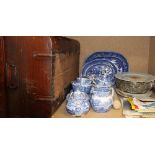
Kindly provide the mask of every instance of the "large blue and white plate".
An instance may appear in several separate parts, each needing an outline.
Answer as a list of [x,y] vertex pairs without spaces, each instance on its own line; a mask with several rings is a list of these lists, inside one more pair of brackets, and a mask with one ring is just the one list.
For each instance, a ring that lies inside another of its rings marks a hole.
[[113,76],[117,73],[117,69],[113,63],[112,63],[108,60],[95,60],[87,63],[83,66],[81,76],[83,77],[87,76],[85,77],[92,78],[96,78],[100,77],[101,78],[107,82],[112,84],[113,86],[115,82],[115,77]]
[[91,55],[86,59],[85,64],[86,64],[92,61],[96,60],[99,61],[97,60],[102,60],[104,61],[105,59],[110,61],[110,62],[114,64],[117,69],[117,72],[128,72],[128,63],[125,57],[121,54],[117,52],[109,51],[103,51],[99,52],[96,52]]
[[96,58],[84,64],[86,65],[88,63],[92,62],[96,61],[94,62],[99,61],[107,61],[107,60],[113,64],[117,70],[117,74],[119,72],[126,72],[126,68],[125,70],[122,60],[121,62],[118,58],[114,58],[108,57],[110,58]]

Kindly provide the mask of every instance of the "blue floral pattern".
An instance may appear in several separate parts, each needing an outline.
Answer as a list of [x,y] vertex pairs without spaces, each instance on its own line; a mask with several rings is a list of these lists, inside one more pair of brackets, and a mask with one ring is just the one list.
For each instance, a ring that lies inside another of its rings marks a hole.
[[114,64],[117,69],[117,72],[128,72],[129,68],[129,66],[126,58],[121,54],[117,52],[111,51],[98,51],[100,52],[96,52],[90,55],[86,60],[84,64],[86,64],[92,61],[97,60],[101,60],[101,58],[104,62],[104,59],[108,60],[112,63]]
[[82,70],[81,76],[86,76],[90,78],[90,79],[93,78],[95,79],[100,77],[100,78],[105,80],[105,81],[113,83],[112,84],[112,86],[115,82],[115,80],[114,76],[117,72],[117,68],[109,61],[107,60],[101,61],[103,60],[95,60],[93,61],[88,63],[84,65],[83,69]]
[[89,103],[90,98],[89,95],[88,95],[85,93],[78,91],[73,92],[73,91],[69,94],[68,94],[66,99],[67,101],[66,110],[71,114],[75,116],[81,116],[83,114],[87,113],[89,111],[90,107],[90,101]]
[[113,101],[113,97],[112,88],[103,86],[101,87],[96,87],[92,88],[91,93],[92,93],[90,101],[92,107],[94,111],[101,113],[99,112],[105,112],[109,111],[112,107]]

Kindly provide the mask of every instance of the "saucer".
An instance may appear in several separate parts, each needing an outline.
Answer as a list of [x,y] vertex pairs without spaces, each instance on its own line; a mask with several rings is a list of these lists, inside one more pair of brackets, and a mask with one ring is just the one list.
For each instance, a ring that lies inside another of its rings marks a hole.
[[116,89],[116,92],[117,94],[122,96],[126,98],[129,97],[142,98],[148,97],[152,95],[153,92],[151,91],[146,92],[148,93],[140,94],[132,94],[124,92],[118,89]]

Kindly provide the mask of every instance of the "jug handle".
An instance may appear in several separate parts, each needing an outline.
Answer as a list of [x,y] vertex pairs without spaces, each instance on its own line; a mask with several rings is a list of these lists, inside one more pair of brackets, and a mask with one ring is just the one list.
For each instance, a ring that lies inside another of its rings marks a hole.
[[114,95],[114,88],[112,86],[112,98]]

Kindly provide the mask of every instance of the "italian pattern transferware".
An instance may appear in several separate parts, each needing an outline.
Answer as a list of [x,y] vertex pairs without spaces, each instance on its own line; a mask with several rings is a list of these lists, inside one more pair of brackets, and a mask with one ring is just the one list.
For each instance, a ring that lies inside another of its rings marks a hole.
[[91,93],[92,94],[91,97],[90,102],[93,109],[95,111],[100,113],[101,112],[105,112],[109,111],[112,107],[113,103],[113,88],[105,86],[97,85],[96,86],[92,88]]
[[69,113],[75,116],[80,116],[88,112],[90,108],[90,103],[92,108],[92,109],[97,112],[105,112],[109,111],[112,107],[113,103],[113,98],[114,90],[112,86],[116,85],[115,84],[115,74],[123,72],[128,72],[128,63],[126,59],[121,54],[114,52],[96,52],[87,58],[83,67],[82,70],[80,77],[76,79],[76,80],[72,82],[72,88],[73,88],[69,95],[66,97],[67,103],[66,108]]
[[71,91],[71,93],[67,95],[67,99],[66,97],[67,103],[66,108],[67,112],[75,116],[80,116],[88,112],[90,108],[90,101],[89,103],[90,98],[89,95],[83,92],[77,91]]
[[85,64],[82,70],[81,76],[86,76],[90,78],[90,79],[92,78],[96,79],[97,78],[101,78],[103,80],[108,83],[111,83],[112,86],[115,82],[115,77],[113,76],[117,73],[117,69],[114,64],[107,60],[101,61],[103,60],[95,60],[90,62],[89,62]]
[[84,78],[77,78],[77,80],[73,81],[72,84],[73,91],[77,91],[78,90],[82,92],[84,92],[88,94],[89,94],[92,86],[92,81],[90,79],[86,78],[82,77]]
[[114,64],[117,69],[117,72],[128,72],[128,63],[125,57],[119,53],[118,52],[108,51],[103,51],[99,52],[96,52],[91,55],[86,59],[85,64],[86,64],[94,60],[101,60],[101,58],[104,62],[104,59],[108,60],[112,63]]

